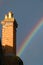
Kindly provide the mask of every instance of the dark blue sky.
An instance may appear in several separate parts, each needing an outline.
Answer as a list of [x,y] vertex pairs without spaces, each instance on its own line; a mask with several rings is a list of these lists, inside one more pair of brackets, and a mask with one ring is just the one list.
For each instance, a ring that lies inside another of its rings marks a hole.
[[[17,33],[17,51],[20,46],[22,42],[32,29],[33,26],[34,28],[34,26],[43,16],[43,0],[0,0],[0,21],[4,19],[4,15],[8,13],[10,10],[14,13],[14,17],[15,17],[18,24]],[[30,42],[30,45],[28,45],[20,57],[21,57],[24,62],[24,65],[43,65],[43,26],[41,27],[40,28],[40,29],[33,38]],[[0,26],[0,38],[1,36],[1,24]]]

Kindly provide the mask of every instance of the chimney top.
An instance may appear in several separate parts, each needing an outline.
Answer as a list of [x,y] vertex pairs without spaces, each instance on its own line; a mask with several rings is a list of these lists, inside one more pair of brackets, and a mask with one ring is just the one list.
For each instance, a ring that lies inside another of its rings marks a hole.
[[5,14],[5,19],[10,18],[8,19],[13,18],[13,14],[11,10],[10,12],[7,13],[9,14]]

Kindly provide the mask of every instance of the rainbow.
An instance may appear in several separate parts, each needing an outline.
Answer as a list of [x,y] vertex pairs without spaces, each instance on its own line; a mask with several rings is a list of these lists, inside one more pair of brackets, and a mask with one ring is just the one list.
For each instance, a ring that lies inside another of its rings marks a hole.
[[17,53],[17,56],[20,56],[23,52],[24,50],[27,46],[31,40],[34,35],[35,35],[38,30],[39,28],[40,30],[40,28],[43,24],[43,18],[41,18],[36,24],[31,31],[23,41],[22,44],[19,49]]

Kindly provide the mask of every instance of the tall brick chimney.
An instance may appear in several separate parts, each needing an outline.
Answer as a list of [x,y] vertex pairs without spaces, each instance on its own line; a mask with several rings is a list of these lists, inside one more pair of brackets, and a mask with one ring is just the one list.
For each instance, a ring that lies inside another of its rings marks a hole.
[[2,41],[3,51],[4,55],[16,55],[16,32],[17,24],[16,20],[13,16],[13,13],[10,11],[7,15],[6,13],[4,20],[1,22],[2,26]]

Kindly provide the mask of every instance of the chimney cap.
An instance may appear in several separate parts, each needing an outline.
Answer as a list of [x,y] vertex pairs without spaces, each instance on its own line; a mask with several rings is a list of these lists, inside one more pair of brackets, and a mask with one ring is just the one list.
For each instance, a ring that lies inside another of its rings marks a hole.
[[7,13],[13,15],[13,13],[14,12],[10,11]]
[[8,17],[7,13],[6,15],[5,13],[5,19],[9,18]]
[[9,13],[8,11],[8,17],[11,18],[13,17],[13,14],[11,10]]

